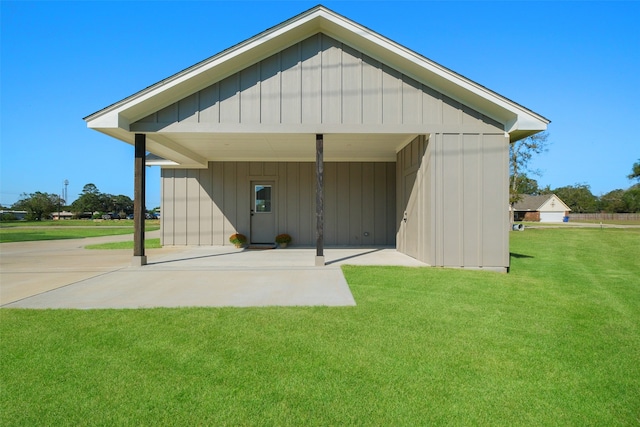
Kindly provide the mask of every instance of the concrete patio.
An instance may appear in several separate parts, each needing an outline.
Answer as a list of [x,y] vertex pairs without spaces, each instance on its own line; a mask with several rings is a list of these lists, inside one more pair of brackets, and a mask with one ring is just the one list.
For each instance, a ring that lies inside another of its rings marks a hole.
[[85,245],[108,241],[121,241],[131,237],[111,236],[87,239],[14,243],[5,243],[0,246],[0,306],[4,308],[74,308],[78,309],[207,306],[229,306],[240,307],[263,306],[352,306],[356,304],[340,268],[342,264],[421,266],[426,265],[389,247],[363,248],[325,248],[326,267],[314,267],[315,249],[290,247],[286,249],[266,250],[238,249],[226,246],[192,247],[168,247],[147,251],[148,265],[141,267],[131,267],[132,252],[128,250],[86,250]]

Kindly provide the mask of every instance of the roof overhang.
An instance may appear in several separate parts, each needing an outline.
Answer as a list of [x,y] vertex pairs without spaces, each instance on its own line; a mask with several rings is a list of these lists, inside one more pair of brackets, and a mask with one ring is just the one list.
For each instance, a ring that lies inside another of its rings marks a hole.
[[[132,123],[237,72],[317,33],[323,33],[359,50],[382,63],[389,64],[406,75],[454,99],[503,124],[512,142],[547,129],[549,120],[502,96],[342,16],[322,6],[318,6],[266,31],[84,118],[88,127],[133,145],[135,132],[131,127]],[[185,135],[150,133],[147,137],[147,150],[184,167],[204,167],[211,158],[196,142],[189,144]],[[234,137],[247,142],[269,137],[254,135],[239,128],[231,132],[216,130],[195,136],[196,139],[207,138],[220,148],[218,141],[221,135],[229,133],[248,135]],[[371,138],[372,132],[364,129],[337,129],[333,126],[320,126],[314,128],[314,133],[337,134],[341,135],[356,134],[360,137],[350,137],[353,141]],[[385,145],[388,153],[389,148],[398,149],[398,144],[417,134],[425,134],[425,129],[399,129],[386,132],[387,136],[396,135]],[[263,128],[261,134],[306,134],[295,129],[288,130]],[[281,158],[277,153],[272,158]]]

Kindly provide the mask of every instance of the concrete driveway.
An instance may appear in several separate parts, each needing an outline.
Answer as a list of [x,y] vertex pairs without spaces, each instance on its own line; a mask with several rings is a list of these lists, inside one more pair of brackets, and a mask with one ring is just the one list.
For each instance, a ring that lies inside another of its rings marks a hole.
[[[259,306],[353,306],[355,302],[340,268],[341,264],[425,266],[421,262],[399,253],[393,248],[324,249],[327,265],[323,267],[314,267],[315,249],[294,247],[274,250],[243,250],[230,247],[168,247],[147,251],[148,265],[141,267],[131,267],[132,250],[88,250],[83,247],[89,244],[131,239],[131,235],[81,239],[0,244],[0,306],[4,308],[121,308],[207,306],[234,306],[238,307]],[[148,233],[148,237],[154,237],[154,233]]]

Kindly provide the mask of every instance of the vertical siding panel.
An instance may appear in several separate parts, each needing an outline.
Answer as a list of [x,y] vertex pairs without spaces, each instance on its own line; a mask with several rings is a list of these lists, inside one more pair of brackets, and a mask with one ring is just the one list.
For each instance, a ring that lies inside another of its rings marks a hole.
[[373,243],[376,245],[383,245],[388,244],[387,215],[388,196],[387,193],[387,163],[373,163],[374,168],[373,197],[373,205],[371,209],[373,213]]
[[195,169],[187,169],[186,186],[186,239],[187,245],[199,245],[200,243],[199,237],[200,233],[200,220],[199,216],[200,212],[200,199],[199,170]]
[[237,231],[248,236],[248,230],[241,230],[237,221],[237,209],[236,205],[237,201],[237,185],[236,172],[237,164],[234,162],[222,162],[224,177],[223,181],[224,185],[224,191],[223,195],[224,205],[222,211],[224,215],[224,243],[229,245],[228,238],[233,232]]
[[349,124],[360,124],[362,120],[362,69],[360,57],[361,53],[353,49],[348,46],[344,45],[342,55],[342,109],[343,113],[342,118],[342,123]]
[[407,253],[406,234],[406,223],[404,220],[404,212],[408,209],[407,202],[408,198],[407,191],[404,184],[405,180],[404,176],[408,167],[406,163],[406,153],[410,148],[406,145],[401,151],[397,153],[397,161],[396,170],[394,176],[396,177],[395,184],[395,188],[397,199],[397,209],[395,210],[397,221],[394,225],[396,234],[396,246],[398,250],[406,254]]
[[281,122],[287,124],[296,124],[301,123],[302,97],[302,86],[301,75],[302,71],[301,62],[301,44],[299,43],[286,49],[280,53],[281,61]]
[[199,121],[202,123],[219,123],[219,86],[217,83],[199,92]]
[[251,193],[249,178],[249,162],[238,162],[236,169],[236,192],[237,196],[236,203],[236,212],[237,224],[242,233],[249,237],[250,231],[250,207],[252,194]]
[[[337,167],[337,163],[333,162],[328,162],[324,164],[324,183],[325,187],[324,196],[325,201],[324,206],[324,234],[325,244],[330,245],[337,245],[337,202],[337,181],[336,177]],[[315,182],[313,186],[313,191],[315,191]],[[314,213],[315,211],[315,204],[314,206]]]
[[280,54],[276,54],[262,61],[260,65],[261,82],[260,85],[260,119],[261,123],[272,124],[280,123],[281,119],[280,107],[281,103],[280,64]]
[[200,170],[200,194],[199,198],[200,202],[200,211],[199,215],[200,227],[200,245],[213,245],[212,226],[212,177],[211,168],[210,168]]
[[277,176],[278,174],[278,163],[276,162],[264,162],[263,165],[263,174],[266,176]]
[[293,239],[302,241],[299,225],[300,211],[300,201],[298,197],[299,191],[299,183],[300,179],[299,172],[299,163],[295,162],[285,163],[287,171],[286,187],[288,196],[287,199],[288,203],[287,210],[287,222],[289,233]]
[[434,148],[432,152],[433,158],[433,178],[431,190],[432,190],[432,198],[431,202],[433,207],[433,229],[435,231],[433,247],[434,255],[433,266],[443,266],[443,253],[444,225],[443,218],[445,213],[444,198],[444,186],[443,182],[444,178],[443,134],[435,134]]
[[380,63],[364,55],[363,54],[362,59],[362,124],[382,124],[382,71]]
[[436,136],[431,134],[426,142],[425,153],[423,159],[421,168],[423,172],[424,191],[423,192],[423,210],[424,214],[423,223],[423,227],[421,260],[431,265],[435,265],[434,259],[435,253],[434,245],[435,239],[435,210],[433,202],[435,182],[434,175],[435,168],[434,163],[434,156],[432,155],[435,144]]
[[[360,209],[362,228],[361,233],[362,245],[372,245],[375,240],[375,186],[374,163],[362,163],[362,179],[361,192],[362,196]],[[365,231],[369,236],[365,236]]]
[[321,98],[321,80],[322,76],[321,69],[322,65],[320,43],[321,38],[319,33],[301,42],[301,73],[302,95],[301,110],[302,108],[302,123],[321,123],[321,109],[322,105]]
[[480,126],[482,123],[482,114],[466,106],[462,105],[461,108],[461,121],[463,124],[476,125]]
[[480,201],[482,190],[481,184],[480,163],[481,153],[479,135],[464,135],[462,151],[463,159],[463,190],[463,227],[464,233],[463,266],[480,266],[480,232],[483,224],[479,221],[482,207]]
[[249,175],[254,176],[260,176],[264,175],[263,172],[263,162],[250,162],[249,165]]
[[394,162],[388,162],[387,167],[386,183],[387,187],[386,191],[387,197],[387,210],[386,214],[387,228],[387,238],[388,244],[392,244],[397,245],[396,239],[399,228],[399,222],[402,217],[400,215],[396,215],[398,209],[397,205],[397,201],[401,197],[401,193],[397,192],[397,164]]
[[447,97],[443,96],[442,109],[442,116],[443,124],[453,125],[454,124],[462,124],[462,116],[459,103]]
[[508,266],[508,228],[504,225],[508,224],[508,173],[508,139],[503,135],[490,135],[484,134],[482,138],[483,160],[483,169],[482,184],[484,188],[491,188],[493,191],[485,192],[482,202],[483,211],[482,224],[483,266]]
[[441,124],[442,122],[440,95],[438,92],[426,86],[422,85],[422,98],[423,124]]
[[350,167],[349,176],[349,214],[348,218],[349,224],[349,245],[360,245],[362,242],[362,180],[362,164],[358,162],[348,163]]
[[195,93],[183,99],[178,102],[178,121],[185,122],[197,122],[198,116],[198,100],[199,94]]
[[255,124],[260,123],[260,82],[259,63],[246,68],[240,72],[240,123]]
[[187,205],[186,201],[187,195],[187,187],[186,183],[187,179],[185,169],[177,169],[175,172],[174,182],[175,186],[174,199],[174,209],[175,219],[174,223],[175,241],[175,245],[186,245],[187,243],[186,239],[187,233],[186,220],[187,222]]
[[402,85],[401,74],[397,71],[384,65],[382,66],[383,72],[383,123],[386,124],[401,124],[402,120]]
[[239,87],[240,81],[239,74],[237,73],[226,78],[220,82],[220,93],[219,97],[220,101],[220,123],[240,123],[240,104]]
[[218,245],[226,244],[226,235],[228,230],[225,230],[224,197],[224,164],[220,162],[210,162],[210,166],[212,178],[212,210],[213,244]]
[[416,81],[404,75],[402,77],[402,100],[403,104],[402,109],[402,123],[407,124],[419,124],[422,120],[422,96],[421,85]]
[[444,179],[442,188],[443,194],[443,207],[444,211],[443,224],[444,234],[443,245],[444,265],[457,267],[462,266],[461,251],[462,231],[461,178],[462,172],[460,162],[462,154],[461,149],[460,135],[456,134],[444,135],[443,152],[444,169],[443,174]]
[[160,123],[172,123],[178,121],[178,103],[174,103],[162,109],[157,112],[157,121]]
[[321,77],[322,85],[322,118],[321,116],[322,123],[327,123],[336,124],[341,122],[342,116],[342,102],[341,98],[342,92],[342,67],[341,63],[342,57],[342,52],[340,43],[333,39],[323,35],[322,38],[322,73]]
[[279,163],[274,163],[277,171],[272,175],[277,175],[278,179],[276,182],[277,190],[277,198],[276,202],[277,208],[277,218],[278,234],[283,233],[287,233],[293,236],[290,230],[287,216],[288,206],[288,200],[290,197],[287,190],[287,172],[286,163],[281,162]]
[[349,194],[350,185],[349,180],[349,163],[339,162],[337,166],[337,245],[348,245],[350,241],[349,237],[350,233],[349,226],[349,205],[350,207]]
[[175,174],[175,170],[171,169],[161,169],[162,181],[162,204],[161,208],[162,234],[162,245],[175,245]]
[[[299,208],[299,240],[305,245],[311,245],[315,240],[315,220],[315,210],[313,208],[315,201],[315,194],[314,189],[315,185],[315,164],[308,162],[299,163],[299,186],[298,190]],[[312,193],[314,197],[312,199]]]

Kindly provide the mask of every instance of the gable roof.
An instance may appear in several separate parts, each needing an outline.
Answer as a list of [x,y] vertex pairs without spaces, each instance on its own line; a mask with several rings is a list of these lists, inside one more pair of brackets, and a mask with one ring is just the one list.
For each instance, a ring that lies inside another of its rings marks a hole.
[[[435,62],[347,18],[319,5],[230,48],[219,53],[84,118],[87,126],[129,143],[133,143],[133,133],[130,128],[131,124],[200,90],[315,34],[322,33],[356,49],[376,60],[389,65],[419,82],[430,87],[504,125],[504,129],[514,141],[546,129],[550,121],[542,116]],[[174,142],[172,150],[175,158],[183,157],[201,164],[205,159],[181,149]],[[164,145],[169,146],[171,142],[165,141]]]
[[514,205],[514,211],[538,211],[552,198],[556,200],[564,206],[566,211],[570,211],[571,210],[559,197],[554,194],[546,194],[544,195],[520,195],[521,199],[516,203]]

